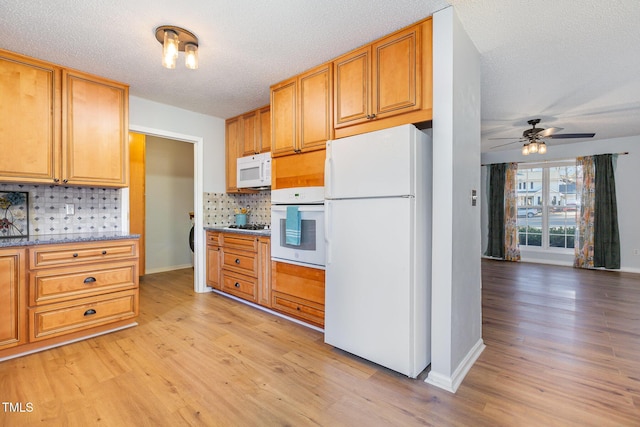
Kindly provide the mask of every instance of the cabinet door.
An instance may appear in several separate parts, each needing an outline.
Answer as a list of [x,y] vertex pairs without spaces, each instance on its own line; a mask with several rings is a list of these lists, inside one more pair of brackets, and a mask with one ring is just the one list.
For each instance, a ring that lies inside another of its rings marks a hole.
[[282,155],[295,153],[297,149],[297,78],[293,78],[276,85],[271,88],[271,128],[272,136],[271,140],[272,156]]
[[233,192],[237,191],[237,159],[239,156],[239,147],[242,134],[241,123],[241,119],[238,117],[226,120],[226,129],[225,133],[226,137],[226,182],[227,192]]
[[60,109],[60,69],[50,64],[41,62],[0,50],[0,91],[2,98],[0,105],[0,153],[0,180],[5,181],[30,182],[45,182],[52,183],[59,177]]
[[220,279],[221,275],[221,252],[219,246],[207,246],[207,285],[219,290],[222,288]]
[[12,347],[25,342],[26,334],[26,301],[25,268],[25,251],[12,249],[0,249],[0,349]]
[[242,146],[240,150],[242,156],[250,156],[259,153],[260,149],[258,145],[258,112],[255,110],[242,116]]
[[63,182],[68,184],[93,185],[112,187],[126,187],[128,183],[128,86],[78,72],[63,71],[63,113],[62,146]]
[[403,113],[421,108],[420,76],[421,68],[420,26],[415,26],[395,34],[378,42],[373,45],[373,54],[374,60],[372,66],[374,90],[373,89],[372,112],[379,118]]
[[363,122],[369,119],[371,108],[370,102],[371,98],[371,46],[354,51],[334,61],[334,123],[335,129]]
[[258,281],[258,304],[269,307],[271,306],[271,256],[270,237],[259,237],[258,254],[259,259],[258,264],[259,268]]
[[332,93],[331,89],[332,85],[332,64],[327,64],[309,71],[299,76],[299,105],[300,109],[299,120],[299,127],[300,131],[299,140],[299,147],[301,151],[307,151],[315,149],[324,149],[326,145],[326,141],[331,139],[332,121]]
[[259,152],[262,153],[271,151],[271,114],[270,107],[266,106],[259,110]]

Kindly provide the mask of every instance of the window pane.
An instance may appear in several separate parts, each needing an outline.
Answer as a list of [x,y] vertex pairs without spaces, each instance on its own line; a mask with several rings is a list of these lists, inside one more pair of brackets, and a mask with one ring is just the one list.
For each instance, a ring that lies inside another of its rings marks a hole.
[[576,222],[576,203],[577,199],[576,190],[576,166],[570,166],[550,167],[548,217],[549,247],[572,248],[574,245],[574,241]]
[[542,185],[542,168],[533,168],[525,169],[519,168],[518,173],[518,195],[517,224],[519,232],[519,245],[538,246],[542,246],[542,200],[543,196]]

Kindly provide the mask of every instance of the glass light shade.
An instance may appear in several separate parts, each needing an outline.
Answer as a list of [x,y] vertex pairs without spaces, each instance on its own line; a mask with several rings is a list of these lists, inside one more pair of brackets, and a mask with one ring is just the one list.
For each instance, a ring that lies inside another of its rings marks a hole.
[[527,144],[523,145],[522,151],[522,155],[526,155],[525,156],[529,154],[529,147],[528,145],[530,144]]
[[198,45],[191,43],[187,43],[184,50],[185,52],[185,66],[190,69],[198,69]]
[[163,54],[163,58],[162,62],[163,66],[170,69],[174,69],[176,65],[176,61],[178,57],[179,47],[179,40],[178,35],[176,32],[169,30],[164,30]]
[[529,152],[534,154],[538,152],[538,144],[536,141],[532,141],[529,145]]
[[538,153],[541,154],[545,154],[547,151],[546,143],[542,142],[540,142],[538,148]]

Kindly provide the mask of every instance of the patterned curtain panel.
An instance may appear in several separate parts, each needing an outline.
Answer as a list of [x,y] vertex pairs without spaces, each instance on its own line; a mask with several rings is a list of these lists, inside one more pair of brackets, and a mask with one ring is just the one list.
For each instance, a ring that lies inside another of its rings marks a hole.
[[595,164],[593,156],[577,157],[577,190],[578,204],[580,208],[578,222],[576,229],[575,241],[575,254],[574,267],[581,268],[594,268],[594,222],[595,200]]
[[521,258],[519,246],[517,220],[517,177],[518,163],[509,163],[506,170],[505,191],[504,189],[505,205],[504,217],[505,223],[505,260],[512,261],[520,261]]

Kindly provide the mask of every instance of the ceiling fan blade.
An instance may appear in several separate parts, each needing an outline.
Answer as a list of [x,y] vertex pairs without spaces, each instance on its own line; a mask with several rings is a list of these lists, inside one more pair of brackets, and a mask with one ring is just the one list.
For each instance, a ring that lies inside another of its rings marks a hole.
[[[522,141],[513,141],[511,142],[491,147],[490,149],[494,149],[497,148],[502,147],[513,144],[520,142]],[[501,138],[499,139],[503,139],[505,138]]]
[[549,138],[555,139],[559,139],[580,138],[591,138],[595,136],[595,133],[567,133],[563,134],[554,134],[549,136]]
[[543,130],[535,134],[536,137],[541,138],[549,137],[559,131],[563,130],[564,128],[555,127],[551,127]]
[[496,137],[492,138],[488,138],[488,140],[517,140],[522,138],[520,137]]

